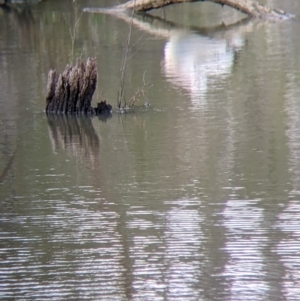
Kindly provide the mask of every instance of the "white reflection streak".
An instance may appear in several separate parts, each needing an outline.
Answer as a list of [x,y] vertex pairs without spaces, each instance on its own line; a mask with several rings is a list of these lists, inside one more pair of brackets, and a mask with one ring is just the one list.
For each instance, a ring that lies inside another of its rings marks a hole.
[[168,300],[201,300],[201,292],[199,289],[199,285],[201,276],[200,259],[200,248],[203,237],[200,227],[201,221],[198,210],[188,206],[189,200],[182,199],[176,202],[177,203],[167,214],[167,221],[165,237],[166,250],[165,253],[165,265],[167,268],[165,277],[167,286],[166,295]]
[[130,245],[129,251],[130,257],[133,261],[132,266],[132,287],[133,291],[131,300],[163,300],[163,295],[165,287],[163,281],[163,268],[162,263],[163,253],[162,242],[159,236],[159,231],[161,226],[159,222],[156,218],[159,217],[159,213],[146,210],[133,210],[126,213],[130,220],[128,223],[127,228],[131,230],[132,234],[132,242]]
[[227,230],[227,237],[226,250],[229,256],[228,262],[226,266],[224,275],[231,284],[231,296],[230,300],[261,300],[262,296],[267,292],[268,288],[264,279],[265,274],[264,269],[263,257],[261,249],[265,240],[263,236],[262,224],[263,220],[263,209],[254,206],[259,200],[228,200],[227,205],[224,211],[224,226]]
[[[233,46],[229,46],[228,42],[224,39],[211,38],[191,33],[179,33],[171,35],[171,36],[164,49],[164,71],[169,80],[174,84],[185,89],[189,92],[192,101],[198,103],[199,101],[199,96],[203,100],[208,88],[208,82],[230,75],[233,64],[235,48]],[[237,49],[242,46],[242,40],[237,39],[232,41],[236,46]]]
[[284,211],[283,213],[279,215],[279,227],[283,232],[287,234],[285,238],[281,240],[277,247],[277,252],[281,257],[281,259],[286,269],[285,274],[284,281],[285,295],[288,300],[298,300],[299,296],[300,278],[300,206],[299,201],[294,201],[289,203],[288,207]]
[[286,104],[286,111],[288,119],[288,124],[289,128],[286,133],[288,138],[290,170],[293,189],[290,193],[291,197],[295,200],[289,202],[286,208],[278,217],[278,228],[282,230],[282,232],[286,234],[277,247],[277,252],[281,257],[281,259],[286,269],[285,272],[284,285],[286,300],[299,300],[300,274],[300,204],[299,200],[300,188],[300,98],[299,79],[292,74],[287,74],[289,85],[287,85]]
[[[286,94],[287,102],[286,111],[288,118],[288,124],[289,128],[286,133],[288,138],[288,143],[290,151],[290,162],[292,174],[293,184],[295,192],[300,192],[300,100],[299,102],[300,96],[300,90],[298,87],[300,83],[296,82],[290,85],[292,86],[286,88],[291,89],[291,91]],[[296,81],[298,79],[290,78],[290,82]]]

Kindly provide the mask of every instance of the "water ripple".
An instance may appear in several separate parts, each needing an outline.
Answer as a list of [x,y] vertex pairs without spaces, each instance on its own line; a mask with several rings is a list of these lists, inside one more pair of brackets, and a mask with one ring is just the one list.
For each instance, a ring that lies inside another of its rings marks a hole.
[[263,247],[266,240],[264,233],[264,228],[262,227],[264,215],[263,209],[258,207],[260,200],[257,199],[253,200],[231,200],[227,201],[224,213],[224,221],[223,225],[226,230],[227,241],[225,248],[228,254],[229,258],[224,271],[223,276],[231,279],[230,293],[232,296],[232,300],[261,300],[268,290],[268,287],[265,280],[266,275],[263,257]]

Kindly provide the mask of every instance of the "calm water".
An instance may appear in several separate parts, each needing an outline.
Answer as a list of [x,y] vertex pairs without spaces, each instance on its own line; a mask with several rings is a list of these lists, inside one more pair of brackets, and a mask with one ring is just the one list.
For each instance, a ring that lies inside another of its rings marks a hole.
[[[27,6],[15,6],[8,10],[0,9],[0,300],[181,300],[300,300],[300,19],[277,23],[240,20],[242,15],[211,3],[176,6],[156,11],[153,17],[139,16],[134,19],[130,53],[126,78],[126,94],[128,99],[143,83],[143,76],[153,86],[136,105],[133,113],[118,115],[115,111],[108,120],[64,117],[47,118],[44,114],[47,73],[50,68],[55,68],[60,72],[77,57],[97,57],[99,81],[94,103],[105,97],[115,107],[120,81],[120,66],[130,18],[80,12],[84,6],[100,6],[99,1],[65,1],[53,0]],[[283,2],[278,0],[263,2],[300,15],[300,3],[291,0]],[[109,0],[101,2],[104,8],[117,3]]]

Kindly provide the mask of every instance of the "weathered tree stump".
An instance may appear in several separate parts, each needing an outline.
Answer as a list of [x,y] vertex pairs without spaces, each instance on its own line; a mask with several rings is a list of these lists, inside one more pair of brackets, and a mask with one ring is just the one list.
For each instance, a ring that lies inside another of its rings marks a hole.
[[86,65],[78,58],[76,66],[67,65],[63,73],[57,74],[56,70],[50,70],[48,76],[46,106],[46,114],[65,114],[69,115],[80,114],[91,115],[95,114],[95,109],[91,107],[92,97],[97,85],[97,66],[96,59],[87,58]]

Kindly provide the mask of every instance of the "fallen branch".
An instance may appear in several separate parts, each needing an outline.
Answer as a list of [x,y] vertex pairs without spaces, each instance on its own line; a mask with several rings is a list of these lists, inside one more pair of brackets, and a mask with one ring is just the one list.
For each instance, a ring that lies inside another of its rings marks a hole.
[[[145,12],[150,10],[155,9],[178,3],[197,2],[202,1],[200,2],[208,1],[216,3],[222,5],[226,5],[233,8],[238,10],[243,13],[251,17],[259,18],[274,19],[278,20],[287,19],[293,17],[293,15],[289,14],[282,10],[278,9],[273,9],[263,5],[255,1],[249,0],[131,0],[123,4],[118,5],[111,9],[117,12],[121,12],[127,10],[133,10],[136,12]],[[100,12],[104,9],[93,9],[87,8],[83,11],[90,12]]]

